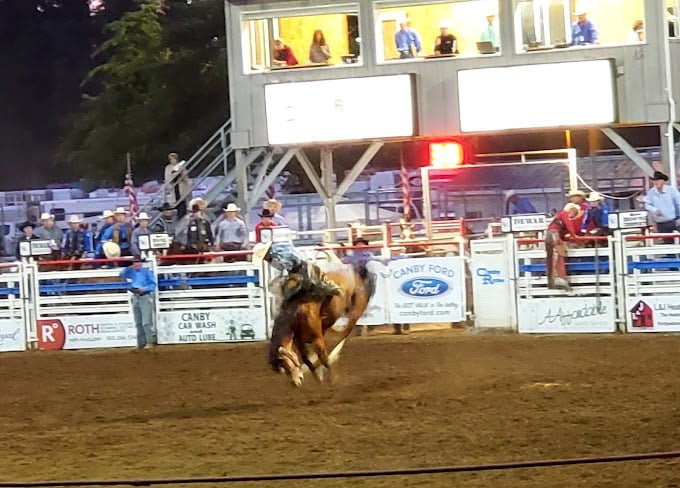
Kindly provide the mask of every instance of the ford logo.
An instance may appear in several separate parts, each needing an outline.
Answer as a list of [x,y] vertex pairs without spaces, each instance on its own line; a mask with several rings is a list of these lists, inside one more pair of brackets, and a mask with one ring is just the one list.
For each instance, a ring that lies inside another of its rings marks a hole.
[[447,291],[449,287],[447,283],[441,280],[432,278],[417,278],[404,282],[401,288],[403,292],[408,295],[414,297],[433,297],[441,295]]

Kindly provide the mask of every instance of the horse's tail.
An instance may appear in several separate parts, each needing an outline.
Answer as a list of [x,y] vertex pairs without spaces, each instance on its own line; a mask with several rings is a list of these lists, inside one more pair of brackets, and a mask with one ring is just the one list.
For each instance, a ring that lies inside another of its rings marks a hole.
[[290,303],[283,303],[274,321],[271,338],[268,351],[268,363],[274,371],[278,372],[280,365],[279,349],[284,343],[286,336],[292,337],[292,329],[294,317],[290,309]]
[[367,299],[370,300],[375,293],[376,289],[376,277],[374,273],[370,272],[365,264],[360,264],[355,267],[355,271],[357,275],[360,279],[367,294]]

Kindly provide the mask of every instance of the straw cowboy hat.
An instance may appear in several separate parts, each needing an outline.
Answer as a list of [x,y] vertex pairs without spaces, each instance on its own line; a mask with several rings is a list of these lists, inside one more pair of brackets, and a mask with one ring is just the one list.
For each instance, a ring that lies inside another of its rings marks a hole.
[[568,192],[566,196],[570,197],[577,196],[586,197],[586,193],[584,191],[580,190],[574,190],[569,192]]
[[189,204],[189,208],[193,210],[194,206],[198,206],[200,210],[205,210],[208,206],[208,202],[202,198],[199,197],[192,199]]
[[81,223],[81,218],[76,215],[71,215],[68,220],[68,223],[71,224],[77,224]]
[[100,217],[101,219],[105,219],[109,218],[114,217],[114,213],[110,210],[105,210],[101,216]]
[[600,193],[596,191],[592,191],[588,197],[585,199],[589,202],[595,202],[599,201],[604,200],[604,198]]
[[270,205],[276,205],[276,207],[280,208],[282,207],[282,203],[281,202],[277,200],[272,198],[264,202],[263,207],[263,208],[267,208]]
[[103,251],[106,258],[111,259],[119,258],[121,255],[121,251],[119,245],[113,242],[109,241],[110,242],[105,242],[102,246]]
[[572,210],[577,210],[578,212],[576,218],[580,217],[583,213],[583,211],[581,207],[577,204],[573,203],[569,203],[564,206],[563,210],[569,212]]
[[49,213],[45,212],[46,213],[42,213],[40,219],[42,221],[49,220],[53,220],[54,218],[54,216]]
[[151,220],[146,212],[140,212],[140,213],[137,218],[138,221],[143,220],[147,220],[145,221]]
[[256,265],[260,265],[263,261],[269,251],[272,244],[271,241],[267,243],[258,243],[253,247],[252,254],[252,263]]
[[235,203],[230,203],[223,209],[225,213],[226,212],[240,212],[241,210],[240,206],[239,208]]
[[115,215],[123,214],[126,215],[129,213],[126,209],[122,207],[117,207],[113,213]]

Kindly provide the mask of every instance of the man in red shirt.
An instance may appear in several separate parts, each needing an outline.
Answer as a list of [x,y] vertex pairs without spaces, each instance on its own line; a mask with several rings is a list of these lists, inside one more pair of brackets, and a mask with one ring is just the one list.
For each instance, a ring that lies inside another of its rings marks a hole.
[[574,203],[568,203],[562,211],[558,212],[553,221],[549,224],[545,238],[548,287],[552,288],[569,289],[570,287],[567,279],[566,264],[566,246],[564,240],[580,233],[583,217],[583,212],[578,204]]
[[574,203],[580,207],[582,214],[579,222],[575,222],[575,224],[580,233],[585,230],[584,227],[584,220],[588,210],[588,204],[586,201],[586,193],[580,190],[576,190],[568,193],[567,195],[569,198],[570,203]]
[[284,43],[282,39],[276,39],[274,42],[274,58],[272,59],[272,63],[282,66],[293,66],[299,64],[291,48]]
[[[263,229],[272,228],[278,226],[273,221],[274,214],[268,209],[264,209],[261,214],[259,214],[262,220],[255,226],[255,243],[261,243],[262,241],[261,237]],[[267,240],[268,242],[271,238]]]

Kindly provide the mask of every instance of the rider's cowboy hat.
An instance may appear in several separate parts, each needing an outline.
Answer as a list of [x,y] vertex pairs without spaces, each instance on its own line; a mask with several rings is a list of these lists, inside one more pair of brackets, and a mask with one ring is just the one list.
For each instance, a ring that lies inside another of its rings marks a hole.
[[253,247],[252,254],[252,263],[256,265],[260,265],[263,261],[269,251],[272,243],[268,242],[269,243],[258,243]]
[[70,224],[74,223],[76,224],[80,224],[81,222],[81,218],[76,215],[71,215],[68,220],[69,225]]
[[240,206],[239,208],[235,203],[230,203],[222,210],[225,212],[240,212],[241,210]]
[[118,244],[113,242],[109,241],[103,244],[102,247],[104,254],[108,259],[113,259],[121,257],[121,250]]
[[597,202],[603,200],[604,200],[604,198],[600,193],[596,191],[592,191],[588,197],[585,199],[589,202]]
[[45,212],[46,213],[42,213],[40,219],[42,221],[49,220],[53,220],[54,218],[54,216],[49,213]]
[[101,216],[100,217],[101,219],[105,219],[114,217],[114,213],[110,210],[105,210]]

